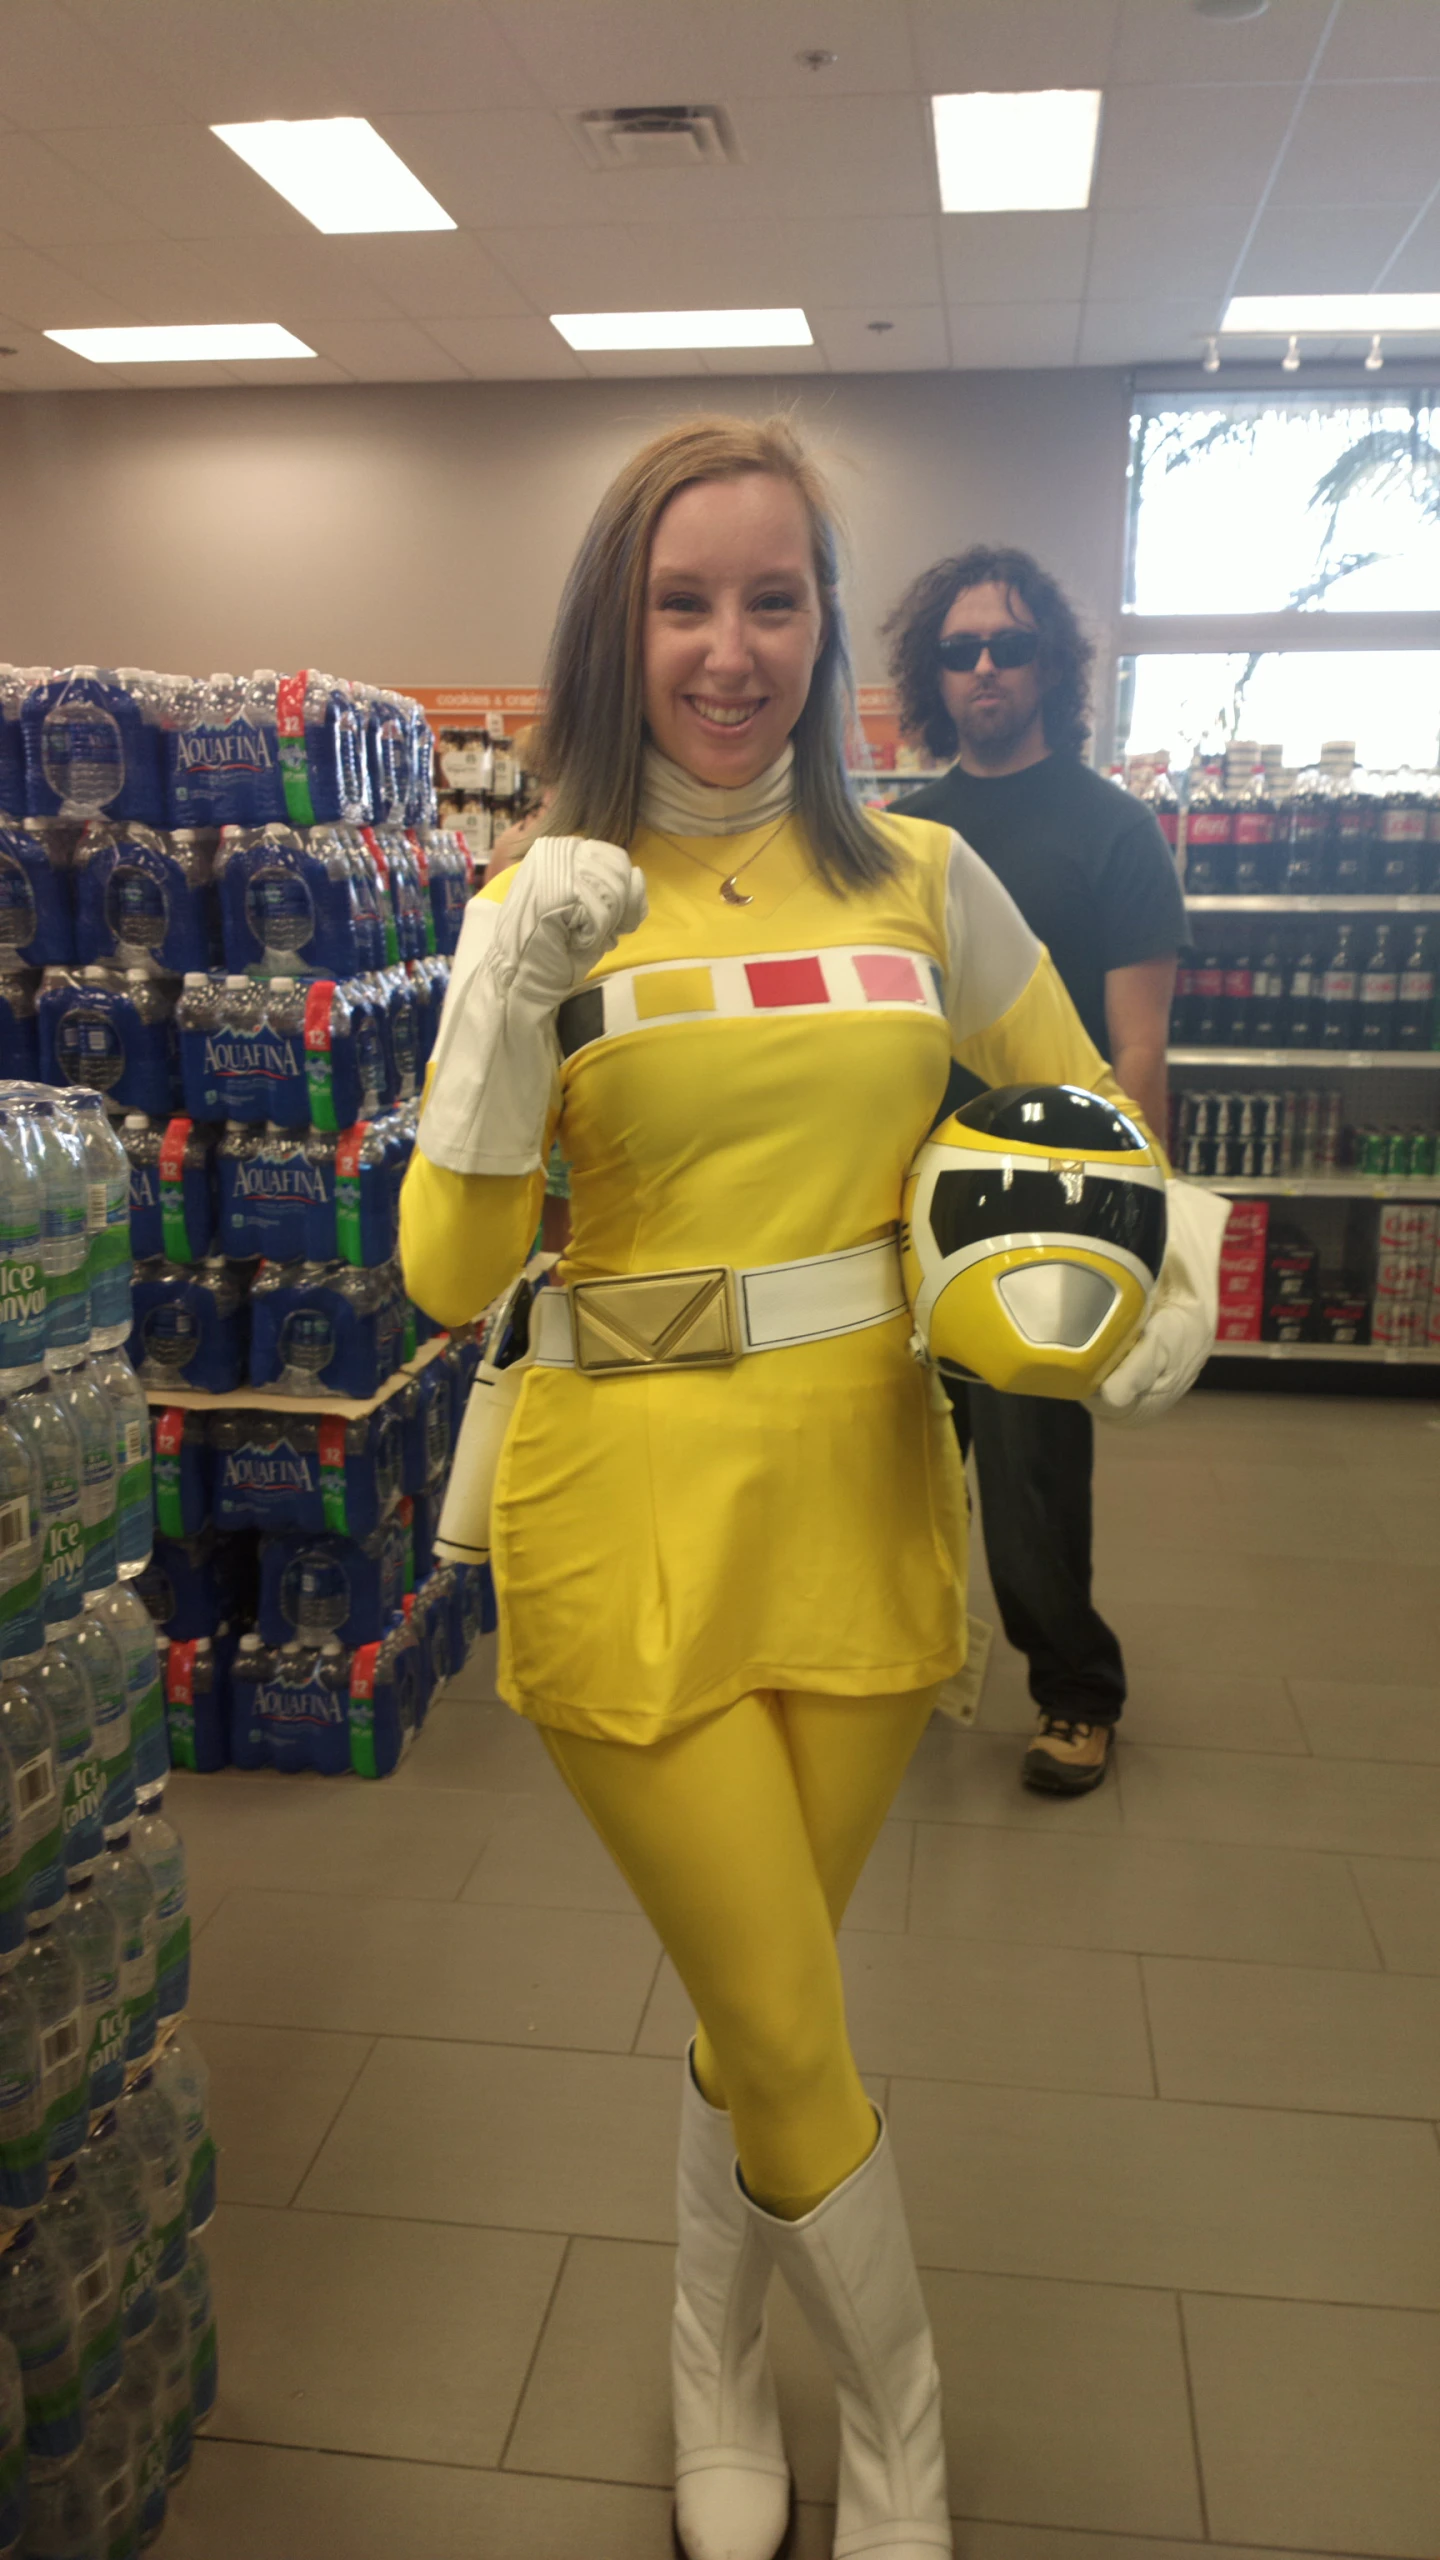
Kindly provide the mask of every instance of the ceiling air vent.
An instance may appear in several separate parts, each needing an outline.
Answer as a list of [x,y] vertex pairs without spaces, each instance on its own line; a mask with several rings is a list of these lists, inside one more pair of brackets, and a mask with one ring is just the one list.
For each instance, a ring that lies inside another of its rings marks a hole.
[[631,170],[693,168],[739,161],[740,155],[726,112],[715,106],[672,105],[583,111],[570,116],[571,125],[591,165],[603,170]]

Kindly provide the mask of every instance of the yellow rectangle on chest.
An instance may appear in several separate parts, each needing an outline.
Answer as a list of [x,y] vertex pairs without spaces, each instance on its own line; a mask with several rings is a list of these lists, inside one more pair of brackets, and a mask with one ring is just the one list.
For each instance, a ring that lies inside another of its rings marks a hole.
[[702,966],[654,971],[637,975],[632,983],[637,1019],[644,1020],[682,1014],[712,1013],[717,1009],[711,969]]

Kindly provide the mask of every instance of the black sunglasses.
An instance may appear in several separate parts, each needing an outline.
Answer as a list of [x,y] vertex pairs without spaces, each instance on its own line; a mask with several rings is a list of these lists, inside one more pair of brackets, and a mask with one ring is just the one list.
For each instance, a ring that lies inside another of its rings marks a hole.
[[958,633],[940,639],[937,652],[941,665],[951,672],[970,673],[976,671],[982,653],[988,652],[995,671],[1011,671],[1033,663],[1041,646],[1038,632],[1023,628],[1008,628],[987,636]]

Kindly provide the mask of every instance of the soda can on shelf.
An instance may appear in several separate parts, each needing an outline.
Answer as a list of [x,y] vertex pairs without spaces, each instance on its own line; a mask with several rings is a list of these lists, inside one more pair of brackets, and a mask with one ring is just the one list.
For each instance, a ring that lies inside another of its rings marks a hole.
[[1256,1129],[1256,1096],[1251,1093],[1244,1093],[1234,1098],[1237,1107],[1234,1134],[1243,1140],[1253,1139]]
[[1392,1178],[1407,1178],[1412,1172],[1410,1132],[1396,1129],[1385,1132],[1385,1173]]
[[1279,1137],[1284,1125],[1285,1107],[1291,1098],[1287,1095],[1283,1096],[1278,1091],[1266,1090],[1255,1095],[1256,1115],[1255,1134],[1268,1139]]
[[1409,1172],[1414,1177],[1426,1178],[1434,1176],[1437,1170],[1437,1160],[1440,1156],[1440,1144],[1435,1130],[1416,1128],[1411,1134]]
[[1188,1135],[1202,1139],[1214,1136],[1214,1108],[1217,1096],[1203,1091],[1190,1094],[1187,1098],[1189,1105]]
[[1368,1177],[1382,1178],[1386,1171],[1386,1144],[1384,1132],[1373,1128],[1360,1128],[1355,1133],[1355,1157],[1356,1171]]

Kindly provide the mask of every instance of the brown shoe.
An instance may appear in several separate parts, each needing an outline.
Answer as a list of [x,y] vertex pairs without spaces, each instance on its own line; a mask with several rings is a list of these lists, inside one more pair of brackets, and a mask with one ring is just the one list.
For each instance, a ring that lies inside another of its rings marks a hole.
[[1035,1737],[1027,1749],[1022,1766],[1023,1784],[1040,1791],[1076,1795],[1091,1791],[1103,1782],[1114,1741],[1114,1727],[1041,1713]]

